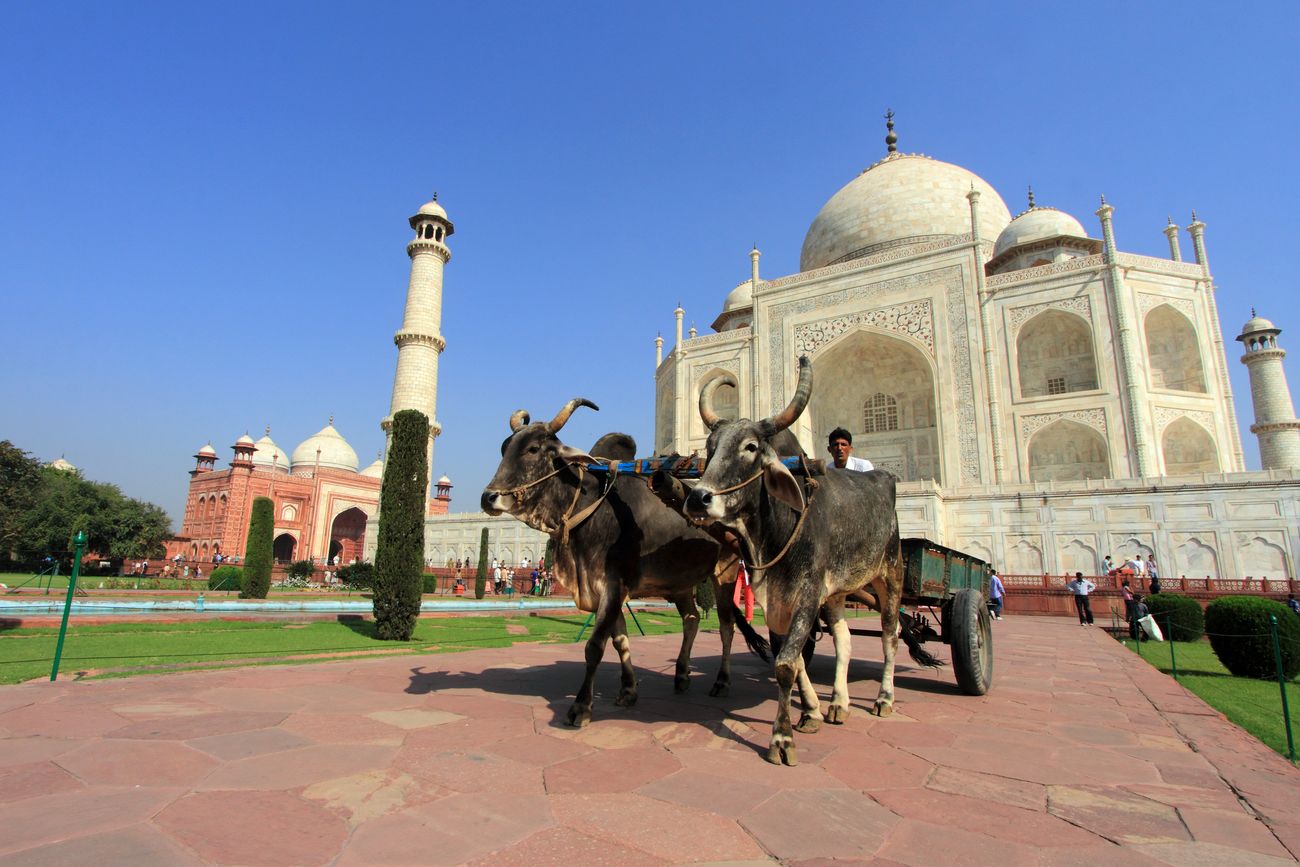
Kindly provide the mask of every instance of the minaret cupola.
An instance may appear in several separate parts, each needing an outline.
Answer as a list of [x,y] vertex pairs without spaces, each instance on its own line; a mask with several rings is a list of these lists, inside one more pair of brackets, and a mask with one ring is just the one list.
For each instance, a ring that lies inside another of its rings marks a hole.
[[213,471],[218,456],[216,451],[210,442],[199,449],[194,456],[196,460],[196,468],[190,472],[191,476]]
[[1240,360],[1248,367],[1255,421],[1250,429],[1258,438],[1262,469],[1300,469],[1300,422],[1297,418],[1282,363],[1286,353],[1278,344],[1277,338],[1282,330],[1267,319],[1256,315],[1252,308],[1252,317],[1243,327],[1242,332],[1236,339],[1244,345],[1245,353]]
[[435,251],[442,255],[444,263],[450,260],[450,253],[447,243],[447,238],[454,233],[454,225],[448,218],[446,211],[438,202],[438,197],[436,191],[431,200],[420,207],[416,214],[409,217],[409,222],[417,237],[408,245],[408,254],[414,254],[414,247],[432,244],[442,249]]

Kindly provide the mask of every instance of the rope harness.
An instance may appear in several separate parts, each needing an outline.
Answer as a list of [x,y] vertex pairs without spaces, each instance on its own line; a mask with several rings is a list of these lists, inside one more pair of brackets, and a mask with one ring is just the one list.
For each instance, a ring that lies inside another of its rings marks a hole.
[[[799,535],[809,512],[813,496],[820,485],[813,477],[805,456],[800,455],[800,459],[804,472],[806,488],[805,503],[795,527],[786,543],[777,555],[766,563],[762,564],[750,564],[748,568],[754,571],[760,571],[770,568],[784,558]],[[752,483],[762,476],[764,471],[760,469],[757,473],[739,484],[712,492],[713,495],[730,493],[741,489]]]
[[519,500],[524,492],[537,485],[554,477],[566,469],[576,469],[578,480],[573,498],[559,522],[560,545],[566,545],[571,531],[592,515],[609,494],[618,475],[618,461],[596,457],[594,459],[607,465],[608,471],[604,489],[598,498],[579,512],[574,513],[583,491],[583,483],[587,471],[582,464],[564,464],[552,471],[532,481],[509,490],[493,492],[500,494],[507,494]]

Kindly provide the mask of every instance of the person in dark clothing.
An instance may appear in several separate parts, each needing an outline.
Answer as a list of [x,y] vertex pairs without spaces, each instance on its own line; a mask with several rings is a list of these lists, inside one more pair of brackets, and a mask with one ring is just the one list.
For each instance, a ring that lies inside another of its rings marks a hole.
[[1136,620],[1136,598],[1131,589],[1130,583],[1126,578],[1122,583],[1122,592],[1125,608],[1125,619],[1128,624],[1131,637],[1137,639],[1138,626]]
[[1153,576],[1149,583],[1149,595],[1155,595],[1161,593],[1161,587],[1159,578]]

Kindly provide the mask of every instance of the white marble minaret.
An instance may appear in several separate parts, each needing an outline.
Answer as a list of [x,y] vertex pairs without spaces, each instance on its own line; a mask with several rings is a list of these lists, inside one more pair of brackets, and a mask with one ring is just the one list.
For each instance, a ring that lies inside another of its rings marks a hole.
[[428,465],[432,470],[433,440],[442,430],[436,419],[437,381],[439,358],[446,344],[440,330],[444,266],[452,257],[446,241],[455,229],[435,194],[433,200],[423,205],[408,221],[417,235],[405,248],[412,261],[402,327],[395,334],[394,341],[398,348],[398,357],[389,415],[381,422],[386,434],[386,451],[391,442],[391,426],[393,414],[404,409],[415,409],[425,414],[431,424],[431,434],[427,449]]
[[1255,421],[1250,430],[1258,436],[1262,469],[1300,468],[1300,421],[1296,417],[1282,362],[1286,353],[1276,343],[1281,330],[1270,321],[1253,313],[1252,319],[1247,322],[1237,340],[1243,343],[1246,353],[1240,358],[1249,370]]

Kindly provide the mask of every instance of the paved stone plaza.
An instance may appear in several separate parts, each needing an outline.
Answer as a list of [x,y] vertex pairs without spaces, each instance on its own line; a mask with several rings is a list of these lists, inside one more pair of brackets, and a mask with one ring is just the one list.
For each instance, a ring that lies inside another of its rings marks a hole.
[[[898,713],[880,721],[864,711],[875,693],[879,641],[857,637],[853,667],[855,716],[845,725],[798,737],[800,766],[782,769],[762,760],[776,702],[764,664],[741,653],[730,698],[709,699],[717,637],[703,633],[691,693],[671,694],[676,637],[633,640],[633,653],[641,674],[641,702],[629,711],[611,706],[618,668],[606,661],[592,725],[581,731],[564,727],[562,717],[581,678],[582,645],[519,645],[514,648],[88,682],[37,683],[0,690],[0,864],[556,864],[869,860],[887,864],[1288,864],[1300,850],[1300,772],[1096,629],[1079,629],[1071,619],[1019,617],[998,622],[996,687],[984,699],[960,695],[950,674],[900,665]],[[823,653],[813,674],[821,685],[830,681],[830,657]]]

